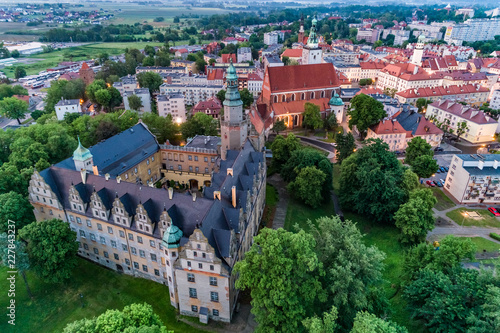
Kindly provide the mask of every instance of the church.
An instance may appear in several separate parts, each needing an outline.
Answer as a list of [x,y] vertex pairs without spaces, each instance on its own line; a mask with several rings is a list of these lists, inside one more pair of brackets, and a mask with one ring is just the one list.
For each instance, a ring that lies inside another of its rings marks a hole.
[[[57,218],[69,223],[70,228],[76,232],[79,245],[78,255],[124,274],[150,279],[168,286],[170,303],[184,315],[195,316],[205,323],[209,320],[230,322],[238,299],[233,270],[235,263],[243,259],[259,229],[265,202],[266,166],[263,145],[244,112],[238,89],[238,77],[232,63],[228,69],[226,98],[224,104],[224,114],[221,121],[221,137],[197,137],[188,149],[183,150],[159,144],[154,136],[142,122],[115,136],[90,148],[86,148],[79,144],[72,157],[41,171],[35,171],[29,183],[29,196],[37,221]],[[177,162],[182,156],[186,169],[195,156],[203,156],[201,145],[205,145],[211,141],[206,174],[191,173],[190,178],[200,185],[183,192],[167,186],[164,172],[171,169],[165,164],[162,153],[169,154],[165,149],[177,152]],[[156,183],[163,183],[164,187],[156,188]]]

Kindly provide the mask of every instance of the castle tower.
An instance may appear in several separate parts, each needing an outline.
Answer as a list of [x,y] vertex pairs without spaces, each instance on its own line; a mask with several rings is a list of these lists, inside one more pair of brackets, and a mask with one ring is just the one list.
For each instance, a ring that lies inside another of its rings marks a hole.
[[301,14],[300,25],[300,27],[298,35],[298,43],[303,43],[304,39],[304,21],[303,14]]
[[184,233],[175,225],[171,224],[165,232],[163,236],[162,243],[166,256],[165,261],[167,262],[166,271],[168,282],[168,288],[169,286],[171,305],[178,309],[179,307],[179,301],[178,296],[177,287],[174,264],[179,256],[180,248],[180,241]]
[[318,39],[316,31],[317,31],[317,20],[315,17],[312,21],[312,25],[308,39],[306,44],[303,49],[302,56],[302,64],[318,64],[322,62],[322,49],[318,45]]
[[86,85],[88,85],[94,81],[95,75],[94,71],[88,66],[86,62],[85,61],[82,65],[82,66],[79,71],[79,76],[83,81]]
[[225,97],[223,104],[224,110],[224,114],[221,120],[221,158],[225,161],[227,154],[227,150],[240,150],[247,138],[248,132],[248,122],[245,118],[243,112],[243,104],[238,89],[238,78],[235,67],[233,65],[232,60],[230,60],[230,64],[226,76],[226,85],[227,87]]
[[420,35],[419,37],[410,62],[415,65],[421,66],[424,49],[424,43],[425,37],[424,35]]
[[93,157],[89,150],[81,145],[81,143],[79,137],[78,138],[78,145],[77,149],[73,152],[73,158],[75,165],[75,169],[78,170],[82,170],[82,169],[86,170],[90,172],[93,172]]
[[340,124],[342,123],[344,116],[344,103],[338,94],[335,92],[328,104],[329,104],[332,113],[334,113],[337,119],[337,123]]

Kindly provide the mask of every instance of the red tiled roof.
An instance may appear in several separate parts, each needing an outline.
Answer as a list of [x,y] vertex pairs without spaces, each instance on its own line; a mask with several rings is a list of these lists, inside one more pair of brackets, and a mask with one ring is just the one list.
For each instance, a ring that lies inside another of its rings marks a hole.
[[455,95],[475,93],[484,92],[489,92],[488,88],[480,86],[476,86],[472,84],[468,84],[466,85],[453,85],[445,87],[442,86],[421,88],[415,89],[416,88],[409,89],[396,93],[396,95],[406,98],[420,98],[440,96]]
[[266,72],[265,84],[268,83],[271,93],[276,92],[285,91],[302,90],[316,88],[338,87],[340,85],[338,76],[332,64],[326,63],[320,64],[305,65],[293,66],[267,67]]
[[223,80],[224,76],[224,69],[222,68],[210,68],[207,75],[207,80],[211,81],[212,80]]
[[247,80],[250,81],[262,81],[263,79],[262,77],[255,73],[250,73],[249,75],[248,73],[248,77]]
[[63,79],[64,80],[68,80],[78,79],[80,77],[79,73],[70,72],[66,72],[68,73],[62,74],[59,78],[59,80]]
[[384,62],[380,61],[367,61],[365,62],[360,62],[359,64],[361,68],[366,70],[369,69],[382,69],[388,65]]
[[222,59],[222,63],[229,63],[231,58],[233,61],[233,63],[236,63],[237,59],[236,61],[236,54],[223,54],[221,55]]
[[369,87],[371,88],[363,88],[354,95],[364,94],[367,95],[377,94],[382,95],[384,94],[382,90],[378,88],[373,88]]
[[85,62],[83,62],[83,63],[80,70],[84,70],[89,69],[89,67],[87,63]]
[[291,58],[298,58],[302,57],[302,55],[303,49],[286,49],[281,56],[282,57],[286,57],[284,56]]
[[410,137],[412,136],[411,131],[406,131],[396,119],[391,119],[387,120],[383,120],[381,121],[377,124],[369,128],[378,135],[388,134],[392,134],[401,133],[406,134],[406,137]]
[[215,97],[212,97],[207,100],[198,102],[192,109],[193,114],[197,112],[208,110],[215,111],[219,111],[223,107],[222,106],[219,100]]
[[312,103],[320,107],[320,113],[330,108],[328,104],[331,98],[321,98],[319,99],[304,100],[296,101],[284,102],[272,103],[271,106],[275,113],[275,115],[294,114],[300,113],[304,112],[304,106],[306,102]]
[[466,119],[478,124],[484,124],[497,123],[494,119],[486,115],[483,111],[463,105],[459,103],[455,103],[451,101],[445,100],[441,100],[435,102],[430,105],[444,111],[455,115],[461,118]]
[[26,95],[14,95],[12,96],[18,99],[18,100],[22,100],[28,103],[29,103],[30,97]]
[[175,52],[184,53],[188,53],[188,50],[184,48],[180,49],[179,49]]

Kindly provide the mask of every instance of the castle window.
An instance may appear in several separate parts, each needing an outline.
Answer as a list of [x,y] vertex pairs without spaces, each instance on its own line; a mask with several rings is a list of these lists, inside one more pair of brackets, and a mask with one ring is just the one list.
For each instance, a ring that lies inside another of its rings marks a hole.
[[109,234],[113,234],[113,230],[111,226],[110,228],[108,225],[107,229]]
[[194,251],[193,252],[194,257],[197,257],[197,253],[198,252]]
[[194,274],[190,273],[187,273],[187,281],[190,282],[195,282],[195,278]]
[[134,267],[135,269],[139,269],[139,263],[135,262],[134,263]]
[[128,239],[133,241],[134,239],[133,234],[129,233],[128,235]]
[[210,293],[211,297],[211,301],[215,302],[219,302],[219,297],[218,292],[212,292]]
[[214,317],[218,317],[219,315],[219,310],[215,309],[213,309],[213,315]]
[[286,95],[282,95],[282,102],[285,102],[286,100]]
[[125,257],[125,262],[127,266],[130,266],[130,260],[126,258]]
[[104,257],[107,258],[109,258],[109,253],[106,251],[102,252],[104,253]]
[[199,265],[199,269],[203,269],[203,264],[201,263],[199,263],[198,267]]
[[147,158],[146,163],[148,166],[150,162],[149,163],[149,159],[148,160]]
[[98,230],[102,230],[102,225],[99,223],[97,223],[97,226]]
[[278,101],[278,96],[274,96],[274,103],[277,103]]
[[113,248],[117,248],[117,246],[116,241],[112,240],[111,241],[111,245]]
[[119,257],[117,253],[114,253],[114,258],[115,260],[119,260]]
[[155,246],[155,241],[154,240],[150,240],[150,246],[154,248]]
[[95,254],[98,255],[99,253],[99,252],[98,248],[93,248]]
[[301,100],[305,100],[305,93],[302,93],[301,96]]
[[309,98],[314,99],[315,97],[315,93],[313,92],[312,91],[310,96],[312,96]]
[[210,265],[210,270],[213,271],[214,269],[214,265]]
[[131,252],[133,255],[137,255],[137,251],[135,247],[131,247],[130,250],[131,248]]
[[100,237],[100,243],[104,245],[106,244],[105,238],[101,236]]
[[71,223],[72,222],[74,222],[74,216],[70,215],[69,215]]
[[209,280],[210,285],[215,286],[217,286],[217,278],[215,277],[210,277]]
[[141,236],[137,236],[137,242],[142,244],[143,242],[142,237]]
[[145,258],[145,251],[143,250],[139,250],[139,253],[140,257]]
[[197,292],[195,288],[189,288],[189,297],[192,298],[197,298]]
[[151,260],[155,262],[157,261],[157,257],[156,254],[151,253],[150,256],[151,256]]
[[125,238],[125,234],[124,231],[120,230],[119,229],[119,233],[120,237]]
[[94,234],[92,233],[88,234],[90,235],[90,239],[93,241],[96,241],[96,238]]
[[85,238],[86,238],[85,233],[85,231],[81,230],[80,231],[80,237]]
[[187,261],[187,266],[190,267],[191,267],[191,262],[189,261]]

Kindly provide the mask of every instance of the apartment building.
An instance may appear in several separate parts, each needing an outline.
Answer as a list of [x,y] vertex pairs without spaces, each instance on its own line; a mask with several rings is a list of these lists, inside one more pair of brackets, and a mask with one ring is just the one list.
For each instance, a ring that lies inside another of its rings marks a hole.
[[183,95],[186,105],[194,105],[199,102],[207,99],[214,96],[221,90],[225,87],[221,84],[209,84],[205,85],[191,84],[189,85],[185,84],[169,84],[165,83],[160,86],[160,93],[164,95],[168,94],[179,93]]
[[164,117],[170,114],[174,122],[178,124],[182,123],[186,121],[186,111],[185,106],[184,95],[177,93],[172,93],[174,94],[158,95],[156,98],[158,111],[158,115]]
[[447,28],[444,39],[449,44],[462,45],[463,41],[471,42],[489,40],[493,40],[496,35],[500,35],[500,17],[494,17],[496,18],[473,19],[469,19],[464,22]]
[[450,100],[458,102],[465,102],[468,104],[475,106],[479,106],[488,100],[489,93],[489,89],[482,86],[470,84],[463,85],[455,85],[431,87],[414,89],[409,89],[395,93],[395,97],[402,103],[407,103],[414,104],[420,97],[433,102],[442,99],[446,100]]
[[279,34],[276,32],[267,32],[269,33],[264,33],[264,44],[267,45],[274,45],[278,44],[279,38]]
[[129,103],[128,97],[134,95],[138,96],[141,100],[142,106],[137,111],[141,114],[145,112],[151,112],[152,110],[150,93],[148,88],[138,88],[131,91],[124,91],[123,96],[122,94],[125,111],[126,110],[131,110]]
[[68,113],[82,113],[81,105],[79,99],[71,99],[69,100],[61,99],[55,106],[56,115],[58,120],[62,120],[64,119],[64,115]]

